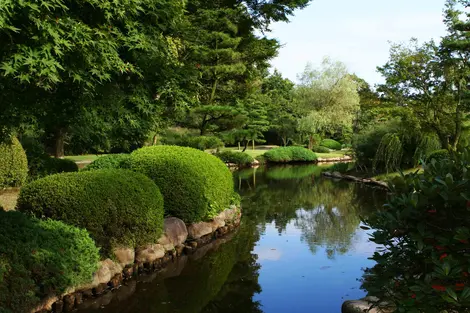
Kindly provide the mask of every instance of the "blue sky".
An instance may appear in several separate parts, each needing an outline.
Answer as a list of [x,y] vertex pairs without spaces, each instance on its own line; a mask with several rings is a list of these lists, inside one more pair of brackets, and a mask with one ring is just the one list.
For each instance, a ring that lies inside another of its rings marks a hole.
[[446,32],[442,14],[444,8],[445,0],[320,0],[315,0],[305,9],[297,12],[291,19],[291,23],[276,23],[271,27],[272,31],[268,36],[276,38],[284,45],[277,58],[272,61],[273,67],[278,69],[286,78],[296,81],[297,74],[303,70],[308,61],[317,66],[321,62],[324,56],[329,56],[336,60],[344,62],[350,70],[373,85],[382,81],[381,75],[376,72],[376,67],[385,64],[389,55],[390,42],[406,42],[413,37],[418,38],[422,42],[432,39],[439,40]]

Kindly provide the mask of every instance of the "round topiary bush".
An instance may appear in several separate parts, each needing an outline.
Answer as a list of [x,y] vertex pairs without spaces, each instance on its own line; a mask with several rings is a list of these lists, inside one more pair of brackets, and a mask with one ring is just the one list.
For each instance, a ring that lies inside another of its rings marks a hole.
[[0,312],[9,312],[13,313],[30,312],[39,302],[43,298],[50,295],[60,295],[68,288],[91,282],[94,273],[98,267],[99,255],[98,249],[86,230],[67,225],[59,221],[47,220],[41,220],[29,217],[19,212],[0,212]]
[[322,139],[320,146],[321,146],[334,150],[341,150],[342,148],[342,147],[341,143],[337,142],[336,140],[330,139],[324,139],[323,141]]
[[163,222],[163,198],[157,186],[149,179],[141,174],[123,170],[97,170],[85,172],[56,174],[35,181],[22,188],[18,201],[17,210],[24,212],[29,212],[38,217],[45,217],[63,221],[71,225],[86,228],[90,233],[92,237],[102,249],[102,253],[106,255],[115,246],[133,246],[157,242],[162,232]]
[[439,162],[440,161],[451,158],[450,157],[450,154],[448,150],[446,149],[442,149],[431,152],[427,157],[426,160],[430,162],[431,161],[434,159],[435,160]]
[[313,152],[320,153],[329,153],[330,151],[330,149],[326,147],[322,146],[314,146],[312,149]]
[[239,166],[249,166],[254,162],[254,158],[252,157],[248,154],[244,152],[238,152],[229,150],[225,150],[217,153],[214,155],[226,163],[233,163],[238,165]]
[[16,138],[12,138],[11,140],[0,144],[0,188],[11,187],[19,187],[23,185],[26,181],[28,174],[28,164],[26,155],[20,143]]
[[278,163],[284,163],[305,162],[312,162],[317,160],[317,157],[315,153],[308,149],[301,147],[291,146],[293,147],[285,147],[275,148],[266,152],[264,156],[267,162]]
[[163,195],[165,203],[165,214],[177,217],[188,223],[210,219],[229,206],[234,190],[232,175],[230,171],[224,163],[216,157],[207,153],[192,148],[172,146],[154,146],[139,149],[132,153],[130,164],[132,170],[143,173],[152,179],[159,187]]
[[130,155],[128,154],[111,154],[109,155],[101,156],[95,160],[90,164],[86,166],[83,170],[87,170],[108,169],[119,169],[126,168],[128,167],[128,163],[130,159]]

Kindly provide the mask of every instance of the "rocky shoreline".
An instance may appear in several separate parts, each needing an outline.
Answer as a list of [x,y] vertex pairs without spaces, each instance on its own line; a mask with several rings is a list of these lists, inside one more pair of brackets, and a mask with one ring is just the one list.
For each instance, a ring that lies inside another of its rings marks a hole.
[[42,303],[29,312],[31,313],[41,313],[52,312],[56,313],[69,312],[83,304],[85,300],[98,298],[112,290],[119,288],[126,281],[133,279],[138,275],[162,270],[169,266],[181,257],[196,254],[200,251],[207,251],[206,246],[215,240],[223,237],[238,228],[241,218],[241,208],[234,206],[222,212],[211,221],[186,224],[180,219],[172,217],[164,219],[164,231],[157,243],[135,248],[122,247],[114,249],[112,258],[101,261],[97,270],[93,276],[93,281],[87,285],[69,289],[61,297],[53,296],[43,299]]

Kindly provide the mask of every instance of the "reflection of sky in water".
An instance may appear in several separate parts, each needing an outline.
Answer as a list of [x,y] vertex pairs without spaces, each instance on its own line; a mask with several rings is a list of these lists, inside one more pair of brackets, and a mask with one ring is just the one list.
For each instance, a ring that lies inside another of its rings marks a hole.
[[253,252],[258,255],[258,262],[261,266],[259,273],[259,281],[263,293],[255,295],[254,300],[261,302],[262,310],[267,313],[276,312],[304,312],[335,313],[340,312],[341,303],[347,299],[355,299],[365,296],[365,292],[359,289],[360,285],[359,278],[363,275],[362,268],[373,264],[368,258],[375,250],[374,244],[368,241],[367,233],[359,228],[353,235],[352,243],[349,250],[344,254],[335,254],[334,260],[327,257],[327,247],[319,245],[314,255],[310,250],[307,243],[301,240],[302,231],[295,226],[292,220],[287,226],[286,230],[280,234],[273,223],[266,226],[265,230]]

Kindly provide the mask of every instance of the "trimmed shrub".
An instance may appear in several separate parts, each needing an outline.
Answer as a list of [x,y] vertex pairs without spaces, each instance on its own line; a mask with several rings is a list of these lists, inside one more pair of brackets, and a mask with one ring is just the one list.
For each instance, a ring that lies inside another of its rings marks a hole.
[[68,225],[58,221],[30,218],[19,212],[0,212],[0,312],[16,313],[29,312],[41,299],[50,294],[60,295],[68,288],[91,282],[93,273],[97,270],[99,258],[99,252],[87,231]]
[[254,158],[249,155],[249,154],[243,152],[239,152],[228,150],[224,150],[226,151],[219,152],[215,154],[214,155],[226,163],[234,163],[240,166],[249,166],[254,162]]
[[330,149],[326,147],[320,146],[314,146],[312,149],[313,152],[320,153],[330,153]]
[[130,161],[130,155],[128,154],[111,154],[109,155],[105,155],[100,157],[95,160],[90,164],[86,166],[83,170],[88,171],[86,170],[109,169],[118,169],[127,168]]
[[267,151],[264,155],[267,162],[278,163],[304,162],[312,162],[317,160],[317,155],[310,150],[302,147],[280,147]]
[[149,179],[141,174],[123,170],[97,170],[83,172],[58,174],[49,176],[35,181],[22,188],[18,201],[17,209],[23,212],[29,212],[38,217],[45,217],[63,221],[71,225],[86,228],[99,246],[103,248],[102,252],[106,255],[112,247],[121,245],[133,247],[139,245],[156,242],[161,235],[163,224],[163,200],[157,186]]
[[207,153],[192,148],[172,146],[155,146],[138,149],[132,153],[130,164],[132,170],[143,173],[152,179],[159,187],[165,200],[165,211],[166,215],[177,217],[188,223],[210,219],[229,206],[234,190],[232,175],[230,171],[224,163],[216,157]]
[[0,188],[11,187],[19,187],[23,185],[26,181],[28,174],[28,164],[26,154],[17,138],[12,138],[10,142],[0,143]]
[[222,140],[217,137],[213,136],[197,136],[189,134],[182,134],[171,132],[169,132],[166,136],[161,139],[161,143],[165,145],[174,145],[178,146],[189,147],[204,151],[208,149],[215,149],[220,148],[224,146]]
[[342,148],[342,147],[341,143],[337,142],[336,140],[330,139],[324,139],[323,141],[322,139],[320,146],[321,146],[334,150],[341,150]]
[[441,150],[436,150],[432,152],[427,156],[427,160],[430,161],[435,160],[438,162],[442,161],[443,160],[448,159],[450,158],[450,154],[448,150],[444,149],[439,149]]

